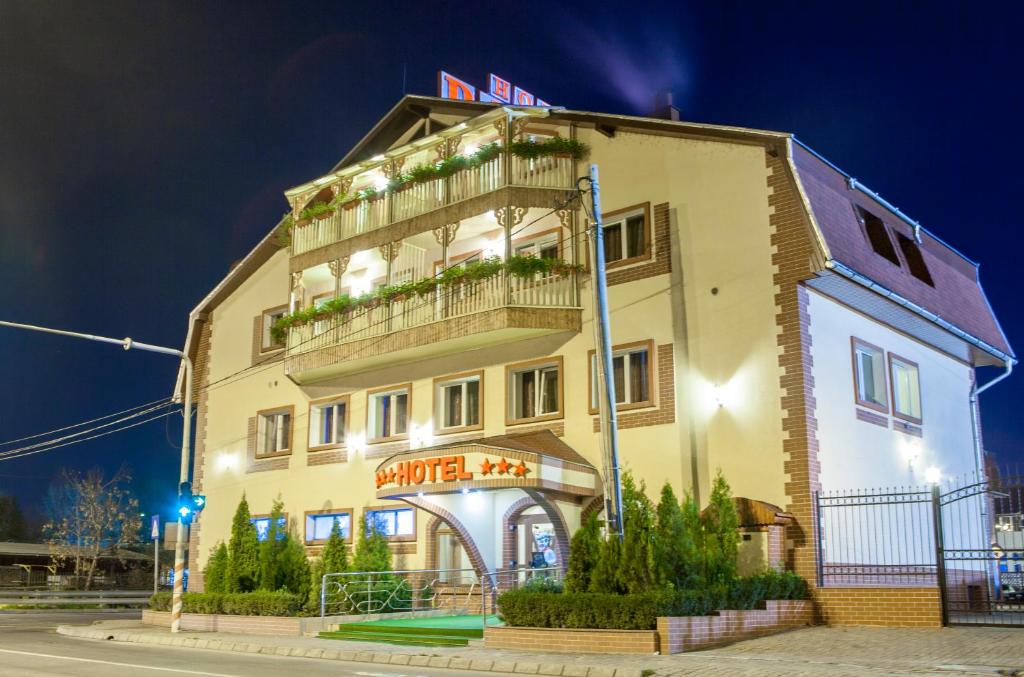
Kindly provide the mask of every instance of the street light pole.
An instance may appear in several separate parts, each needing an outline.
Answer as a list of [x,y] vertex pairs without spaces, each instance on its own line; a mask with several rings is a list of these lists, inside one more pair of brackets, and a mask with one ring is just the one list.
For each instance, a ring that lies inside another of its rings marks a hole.
[[[191,424],[193,366],[189,356],[180,350],[134,341],[129,337],[119,339],[0,320],[0,326],[72,337],[122,346],[127,351],[133,349],[176,356],[180,358],[185,370],[185,390],[183,410],[183,433],[179,480],[179,486],[189,480]],[[179,513],[175,549],[174,582],[172,601],[172,618],[171,629],[173,633],[179,632],[182,607],[182,595],[184,591],[185,525]]]

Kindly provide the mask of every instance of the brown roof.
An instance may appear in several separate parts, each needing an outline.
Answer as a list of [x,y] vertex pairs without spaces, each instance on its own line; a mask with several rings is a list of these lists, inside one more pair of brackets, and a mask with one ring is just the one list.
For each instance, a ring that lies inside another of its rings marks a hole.
[[900,252],[901,264],[897,265],[875,252],[867,238],[855,210],[857,206],[880,218],[891,232],[914,238],[914,228],[906,219],[875,199],[870,191],[852,188],[847,176],[805,147],[793,144],[793,159],[802,185],[829,252],[829,257],[940,317],[965,332],[1012,356],[1012,351],[980,285],[977,265],[922,228],[920,250],[935,286],[930,285],[911,274],[905,259]]
[[[443,449],[469,445],[482,445],[537,454],[555,458],[569,462],[593,467],[589,461],[555,435],[549,429],[531,432],[513,433],[444,444],[426,448],[425,450]],[[424,451],[423,448],[416,451]]]

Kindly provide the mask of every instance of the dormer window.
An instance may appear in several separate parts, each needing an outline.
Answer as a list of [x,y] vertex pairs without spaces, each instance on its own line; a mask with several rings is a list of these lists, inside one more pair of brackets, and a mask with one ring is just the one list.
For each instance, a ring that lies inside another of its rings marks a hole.
[[855,207],[859,219],[863,226],[868,239],[874,252],[886,259],[898,267],[901,265],[898,255],[887,228],[879,217],[858,206]]
[[901,233],[896,233],[898,243],[912,275],[921,281],[929,285],[934,287],[934,282],[926,263],[924,259],[919,246],[915,240],[906,236]]

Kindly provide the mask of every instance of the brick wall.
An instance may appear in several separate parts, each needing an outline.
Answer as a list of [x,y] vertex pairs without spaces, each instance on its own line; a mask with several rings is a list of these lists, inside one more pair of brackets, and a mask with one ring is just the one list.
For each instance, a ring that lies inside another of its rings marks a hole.
[[817,604],[819,620],[830,625],[866,625],[896,627],[941,627],[941,607],[938,587],[844,588],[829,587],[811,591]]
[[701,649],[774,633],[797,627],[811,625],[813,618],[812,603],[805,601],[767,601],[765,610],[721,611],[716,616],[674,617],[661,617],[657,619],[660,653],[669,654]]
[[[194,459],[193,464],[192,489],[194,494],[203,494],[203,484],[205,468],[206,434],[208,415],[208,397],[205,391],[209,382],[210,366],[210,356],[212,340],[212,317],[200,321],[199,337],[193,371],[193,391],[196,401]],[[198,513],[189,529],[187,560],[189,567],[189,590],[194,591],[202,591],[204,587],[203,573],[197,565],[199,561],[202,513]]]
[[658,632],[651,630],[554,629],[544,628],[504,627],[487,627],[484,632],[485,647],[489,649],[513,649],[523,651],[546,651],[568,653],[584,653],[653,654],[658,651]]
[[[187,631],[224,632],[257,635],[271,635],[300,636],[302,632],[302,619],[296,617],[246,616],[184,613],[181,619],[181,629]],[[142,616],[142,624],[170,627],[170,613],[144,610]]]

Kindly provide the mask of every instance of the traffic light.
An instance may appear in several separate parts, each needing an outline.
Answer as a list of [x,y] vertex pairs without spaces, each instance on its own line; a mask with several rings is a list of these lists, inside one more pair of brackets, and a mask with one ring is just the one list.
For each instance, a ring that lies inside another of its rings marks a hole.
[[178,504],[177,512],[182,523],[191,524],[193,517],[195,511],[194,500],[191,490],[191,483],[186,481],[181,483],[179,487]]
[[193,493],[192,497],[193,513],[197,513],[203,510],[206,503],[206,499],[204,495],[194,495]]

